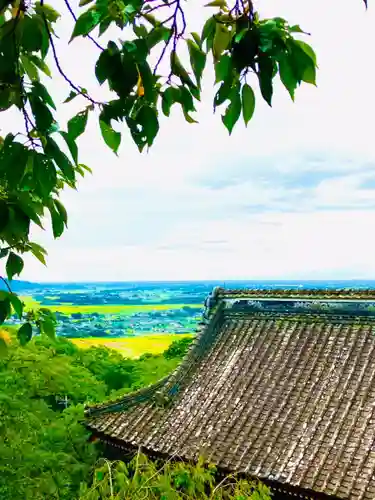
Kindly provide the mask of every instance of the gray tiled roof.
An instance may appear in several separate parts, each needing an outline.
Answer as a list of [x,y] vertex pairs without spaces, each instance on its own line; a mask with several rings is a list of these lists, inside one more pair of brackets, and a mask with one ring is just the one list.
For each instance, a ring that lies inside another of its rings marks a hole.
[[[126,448],[141,446],[155,454],[195,459],[201,454],[222,469],[247,473],[252,476],[308,491],[320,492],[337,497],[358,500],[375,498],[375,356],[374,317],[331,314],[326,312],[302,313],[253,311],[249,309],[224,308],[223,297],[272,296],[263,292],[228,292],[218,290],[216,304],[210,314],[210,319],[180,367],[171,375],[156,385],[112,403],[90,408],[88,412],[88,426],[98,435],[120,443]],[[350,295],[356,300],[374,298],[373,292]],[[338,298],[336,295],[319,294],[326,299]],[[349,292],[341,292],[340,298],[349,298]]]

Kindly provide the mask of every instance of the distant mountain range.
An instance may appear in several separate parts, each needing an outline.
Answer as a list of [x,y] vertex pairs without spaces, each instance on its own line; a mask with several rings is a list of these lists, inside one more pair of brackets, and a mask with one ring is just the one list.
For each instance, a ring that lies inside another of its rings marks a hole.
[[[9,281],[9,285],[12,290],[12,291],[16,292],[28,290],[42,289],[46,288],[44,284],[28,282],[28,281],[17,280]],[[0,280],[0,290],[7,290],[7,288],[4,282]]]

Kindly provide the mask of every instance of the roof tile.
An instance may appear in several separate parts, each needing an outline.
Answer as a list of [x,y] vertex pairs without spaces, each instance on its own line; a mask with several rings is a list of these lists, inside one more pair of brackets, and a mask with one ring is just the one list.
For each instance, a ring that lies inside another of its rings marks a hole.
[[[244,306],[241,310],[220,305],[230,297],[259,297],[260,291],[243,292],[218,290],[217,294],[219,306],[210,312],[210,321],[180,367],[169,377],[157,385],[113,403],[89,410],[88,426],[95,432],[123,443],[124,448],[134,445],[167,455],[195,459],[201,454],[222,468],[250,474],[264,480],[275,481],[308,491],[312,490],[341,498],[361,500],[375,498],[375,317],[351,314],[345,317],[320,311],[302,313],[255,311]],[[338,293],[322,292],[325,300],[350,296],[358,300],[375,298],[375,292],[342,291]],[[285,290],[275,295],[286,297]]]

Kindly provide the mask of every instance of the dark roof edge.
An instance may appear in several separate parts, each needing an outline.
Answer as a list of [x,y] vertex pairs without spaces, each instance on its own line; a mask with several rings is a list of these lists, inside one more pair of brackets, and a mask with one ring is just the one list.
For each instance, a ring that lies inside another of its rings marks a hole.
[[85,405],[85,410],[84,412],[86,417],[91,417],[106,412],[114,412],[123,410],[141,402],[149,400],[169,379],[170,375],[151,385],[144,387],[136,391],[131,392],[117,399],[94,405]]
[[205,306],[205,310],[202,322],[196,331],[196,335],[181,363],[177,367],[172,373],[155,383],[136,391],[127,394],[117,399],[103,403],[85,406],[85,416],[89,418],[97,415],[101,413],[121,411],[140,403],[154,399],[156,403],[160,403],[164,405],[168,402],[170,396],[174,395],[173,390],[192,370],[204,354],[206,350],[211,344],[211,338],[214,333],[216,321],[221,315],[223,308],[223,304],[216,301],[213,293],[206,299]]
[[217,288],[214,290],[215,296],[219,299],[246,298],[250,297],[263,298],[271,297],[272,298],[307,298],[344,299],[349,299],[366,300],[375,299],[375,288],[363,289],[305,289],[301,288],[289,289],[285,288],[269,289],[231,289]]
[[[278,498],[277,494],[287,495],[296,499],[311,500],[341,500],[336,495],[328,495],[322,492],[316,491],[296,485],[291,484],[270,479],[264,476],[257,476],[239,471],[234,474],[232,470],[215,465],[218,479],[223,479],[227,476],[235,476],[239,478],[243,478],[256,482],[260,481],[269,487],[276,498]],[[198,460],[153,450],[144,446],[140,446],[130,443],[126,443],[115,437],[106,435],[105,432],[99,431],[92,429],[94,436],[108,446],[119,450],[122,458],[125,454],[132,455],[139,452],[144,454],[153,460],[171,461],[190,463],[196,463]],[[89,423],[85,423],[86,427],[90,428]],[[206,464],[210,463],[205,461]]]

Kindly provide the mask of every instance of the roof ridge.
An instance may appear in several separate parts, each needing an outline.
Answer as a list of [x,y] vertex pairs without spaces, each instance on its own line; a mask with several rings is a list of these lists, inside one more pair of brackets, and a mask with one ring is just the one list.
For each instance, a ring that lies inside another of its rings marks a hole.
[[360,290],[356,289],[276,289],[227,289],[219,287],[215,287],[205,300],[204,307],[203,319],[196,331],[196,335],[182,361],[170,374],[156,382],[147,386],[110,401],[93,405],[85,405],[85,412],[86,416],[93,416],[98,413],[119,411],[133,406],[140,402],[153,401],[158,405],[166,406],[182,387],[183,382],[189,379],[197,365],[211,345],[215,335],[217,323],[223,315],[225,299],[254,297],[255,298],[277,297],[304,298],[330,298],[375,299],[375,289]]
[[166,383],[170,376],[170,374],[154,383],[134,391],[128,393],[113,400],[110,400],[105,402],[92,405],[88,404],[85,405],[85,416],[90,417],[103,412],[111,412],[120,411],[126,408],[133,406],[138,403],[148,399],[159,389]]
[[165,399],[168,401],[181,389],[182,383],[187,381],[189,376],[191,376],[194,370],[212,344],[212,341],[217,332],[217,324],[223,316],[224,304],[216,301],[212,293],[208,298],[214,298],[213,303],[206,300],[205,307],[205,311],[203,315],[203,328],[200,329],[182,361],[171,374],[167,382],[162,390]]
[[216,297],[220,299],[243,296],[270,297],[290,296],[291,298],[296,297],[309,297],[316,298],[320,297],[325,298],[341,298],[368,299],[372,298],[375,299],[375,288],[358,289],[354,288],[332,289],[310,289],[299,288],[295,289],[289,288],[265,289],[256,288],[252,289],[236,289],[216,288]]
[[154,399],[155,403],[164,406],[168,403],[170,399],[177,391],[173,390],[179,382],[191,372],[191,368],[200,360],[205,351],[204,347],[210,347],[210,335],[214,333],[216,322],[212,319],[217,316],[218,319],[223,309],[223,304],[218,304],[214,298],[214,291],[207,298],[205,302],[205,310],[203,314],[203,320],[196,331],[196,335],[187,352],[181,362],[170,374],[156,382],[147,386],[110,401],[93,405],[85,405],[85,416],[90,417],[103,412],[112,412],[119,411],[133,406],[142,401],[149,401]]

